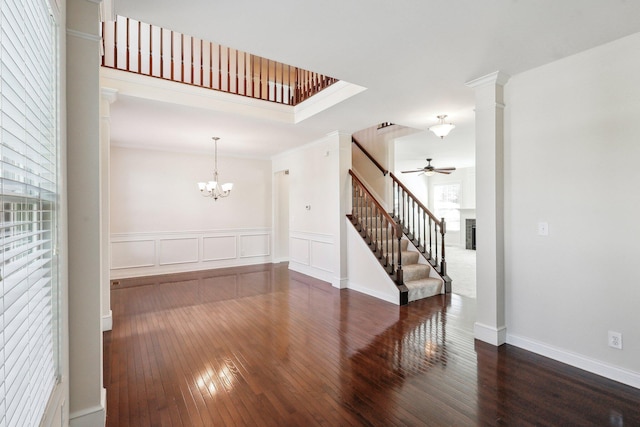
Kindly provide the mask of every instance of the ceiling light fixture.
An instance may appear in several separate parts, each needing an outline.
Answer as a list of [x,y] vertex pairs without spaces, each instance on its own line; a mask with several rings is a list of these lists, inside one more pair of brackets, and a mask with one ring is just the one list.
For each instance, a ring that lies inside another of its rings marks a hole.
[[214,166],[214,172],[212,181],[204,182],[199,182],[198,187],[203,197],[212,197],[216,202],[218,198],[229,196],[233,186],[233,183],[219,184],[219,180],[217,164],[217,143],[220,138],[218,137],[213,137],[215,149]]
[[445,123],[444,121],[447,115],[438,115],[437,117],[439,121],[436,125],[430,127],[429,130],[442,139],[449,134],[451,130],[456,126],[451,123]]

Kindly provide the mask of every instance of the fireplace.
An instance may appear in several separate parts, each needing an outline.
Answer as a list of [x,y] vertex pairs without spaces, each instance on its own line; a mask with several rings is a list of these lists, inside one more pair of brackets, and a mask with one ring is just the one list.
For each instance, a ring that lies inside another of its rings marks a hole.
[[466,236],[465,248],[467,249],[476,250],[476,219],[466,219],[465,224],[466,232],[465,236]]

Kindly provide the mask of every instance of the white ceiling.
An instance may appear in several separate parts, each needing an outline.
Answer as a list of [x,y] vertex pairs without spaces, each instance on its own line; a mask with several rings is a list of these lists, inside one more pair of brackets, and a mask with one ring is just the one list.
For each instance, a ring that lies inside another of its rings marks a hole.
[[[295,125],[259,120],[231,114],[192,109],[121,96],[112,106],[112,138],[115,143],[192,151],[211,151],[210,136],[221,136],[220,154],[268,157],[314,140],[336,130],[353,132],[387,121],[422,130],[402,139],[398,146],[398,155],[417,159],[416,168],[428,157],[438,158],[437,165],[463,167],[473,164],[473,123],[474,93],[464,83],[497,70],[513,75],[636,32],[640,31],[640,1],[630,0],[401,0],[393,2],[374,0],[325,0],[321,2],[304,0],[114,0],[115,13],[206,39],[258,55],[335,77],[368,88],[364,92]],[[446,114],[457,127],[443,141],[424,130],[436,122],[437,114]]]

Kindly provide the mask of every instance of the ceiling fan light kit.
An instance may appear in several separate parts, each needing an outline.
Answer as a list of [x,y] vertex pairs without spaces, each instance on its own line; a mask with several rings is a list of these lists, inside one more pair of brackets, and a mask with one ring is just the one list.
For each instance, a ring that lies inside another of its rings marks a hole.
[[451,123],[445,123],[445,118],[446,120],[447,115],[437,115],[438,121],[436,125],[429,127],[429,130],[442,139],[449,134],[451,130],[455,129],[455,125]]
[[198,187],[203,197],[212,197],[216,202],[218,198],[220,198],[229,196],[233,187],[233,183],[228,183],[220,184],[220,183],[217,165],[217,143],[220,138],[218,137],[213,137],[214,145],[214,172],[212,181],[204,182],[198,182]]

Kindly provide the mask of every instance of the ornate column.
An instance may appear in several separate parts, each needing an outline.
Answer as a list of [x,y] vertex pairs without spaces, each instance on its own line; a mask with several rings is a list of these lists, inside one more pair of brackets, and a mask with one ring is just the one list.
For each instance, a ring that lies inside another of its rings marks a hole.
[[477,305],[476,322],[474,326],[474,338],[496,345],[500,345],[506,343],[504,263],[504,171],[503,149],[504,143],[504,119],[503,88],[510,76],[498,71],[465,84],[475,90],[476,138],[476,249],[477,267],[476,271]]

